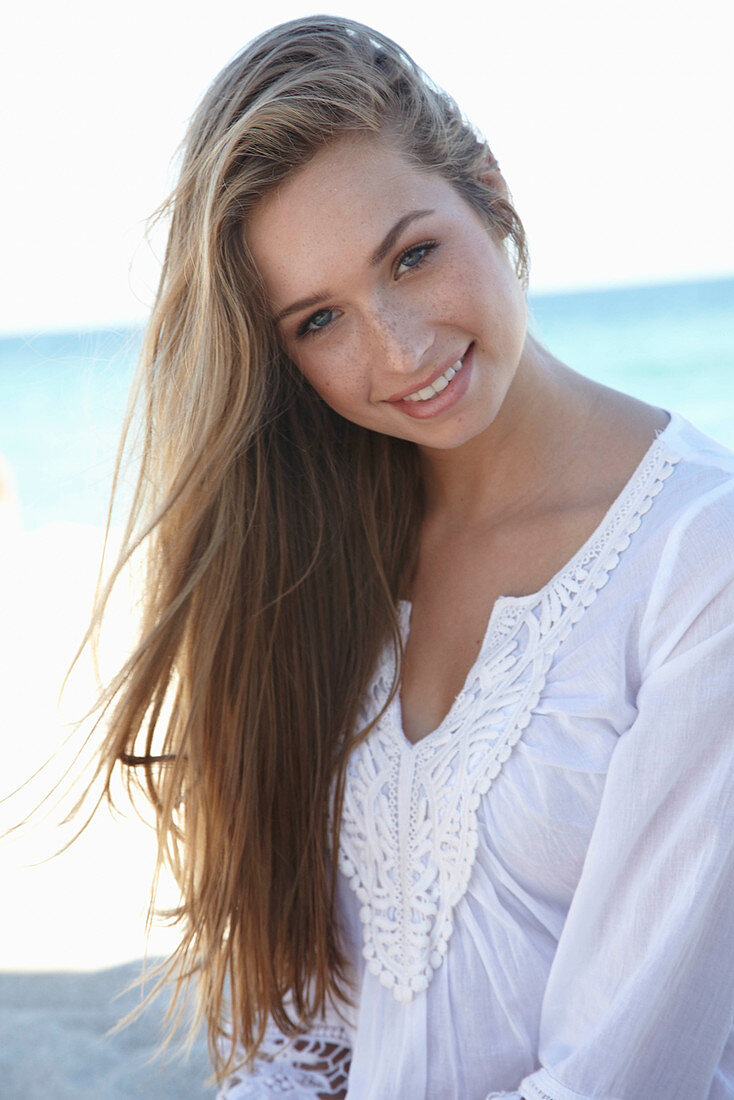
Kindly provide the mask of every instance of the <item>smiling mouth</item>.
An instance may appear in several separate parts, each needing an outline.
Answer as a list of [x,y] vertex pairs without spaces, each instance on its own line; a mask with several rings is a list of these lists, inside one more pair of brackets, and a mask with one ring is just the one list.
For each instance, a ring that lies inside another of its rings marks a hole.
[[396,397],[387,399],[395,404],[404,401],[413,403],[429,401],[445,390],[455,376],[462,368],[469,349],[462,356],[429,384],[402,397]]
[[403,400],[414,402],[429,400],[444,390],[456,374],[460,371],[463,366],[463,359],[459,359],[432,383],[412,394],[407,395]]

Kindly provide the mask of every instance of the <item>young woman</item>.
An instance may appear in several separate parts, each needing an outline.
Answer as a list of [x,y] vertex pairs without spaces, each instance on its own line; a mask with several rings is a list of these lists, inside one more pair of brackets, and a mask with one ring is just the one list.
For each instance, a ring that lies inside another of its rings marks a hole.
[[160,850],[181,883],[181,946],[167,969],[180,991],[195,974],[224,1099],[268,1096],[483,1100],[490,1095],[538,1100],[719,1100],[734,1096],[734,834],[732,690],[734,679],[734,456],[680,418],[589,381],[564,366],[526,330],[526,241],[499,167],[484,142],[397,45],[343,18],[317,17],[282,25],[253,42],[217,78],[192,121],[175,195],[168,248],[140,368],[146,445],[126,554],[149,547],[141,645],[110,690],[104,769],[139,777],[157,812]]

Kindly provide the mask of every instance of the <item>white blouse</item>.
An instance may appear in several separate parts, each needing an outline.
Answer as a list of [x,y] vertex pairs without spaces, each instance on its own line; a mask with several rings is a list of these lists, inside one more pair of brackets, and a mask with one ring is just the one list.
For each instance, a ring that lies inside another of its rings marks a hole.
[[[273,1029],[253,1070],[240,1070],[221,1088],[220,1100],[287,1095],[294,1100],[338,1095],[346,1084],[348,1100],[486,1100],[491,1097],[561,1100],[719,1100],[734,1098],[734,455],[674,414],[595,533],[560,573],[536,595],[498,598],[477,660],[449,712],[436,730],[413,746],[402,733],[399,694],[349,763],[340,849],[339,912],[356,980],[356,1005],[343,1020],[333,1011],[305,1037],[289,1043]],[[386,646],[363,704],[361,722],[376,714],[390,687],[395,654]],[[410,604],[399,607],[404,637],[410,626]]]

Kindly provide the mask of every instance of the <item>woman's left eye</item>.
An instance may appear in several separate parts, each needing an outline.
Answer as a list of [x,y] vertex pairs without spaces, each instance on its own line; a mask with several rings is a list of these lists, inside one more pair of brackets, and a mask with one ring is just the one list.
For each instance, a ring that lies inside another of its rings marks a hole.
[[329,309],[321,309],[306,319],[297,329],[297,336],[314,335],[326,329],[333,321],[337,315],[335,310]]
[[422,264],[430,253],[435,250],[437,246],[437,242],[425,242],[408,249],[401,254],[396,262],[394,274],[397,276],[404,272],[400,269],[409,270],[414,269]]

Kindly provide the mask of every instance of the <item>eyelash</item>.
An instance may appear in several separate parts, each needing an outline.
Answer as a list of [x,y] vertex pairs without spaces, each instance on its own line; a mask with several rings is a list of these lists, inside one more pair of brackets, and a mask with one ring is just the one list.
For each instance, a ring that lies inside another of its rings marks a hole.
[[[396,278],[398,270],[406,258],[418,253],[424,253],[412,266],[407,269],[408,272],[415,270],[423,265],[428,257],[438,246],[438,241],[426,241],[419,244],[411,246],[403,251],[396,260],[393,269],[393,274]],[[306,319],[298,327],[296,331],[297,338],[315,337],[329,328],[331,322],[313,329],[309,327],[316,318],[323,314],[328,314],[335,311],[325,308],[317,311]]]

